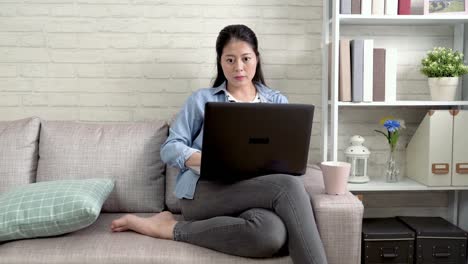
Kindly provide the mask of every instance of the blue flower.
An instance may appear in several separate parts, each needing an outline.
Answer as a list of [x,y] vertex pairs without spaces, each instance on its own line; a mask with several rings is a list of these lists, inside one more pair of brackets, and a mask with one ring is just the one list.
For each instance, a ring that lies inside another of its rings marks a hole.
[[400,128],[400,122],[396,120],[386,120],[384,124],[384,127],[390,132],[394,132]]
[[381,119],[380,124],[381,124],[385,127],[387,131],[386,130],[387,134],[379,130],[374,130],[384,136],[385,136],[388,142],[392,152],[396,149],[397,144],[400,134],[400,129],[404,129],[405,128],[404,121],[395,119],[392,117],[388,117],[390,118],[385,118]]

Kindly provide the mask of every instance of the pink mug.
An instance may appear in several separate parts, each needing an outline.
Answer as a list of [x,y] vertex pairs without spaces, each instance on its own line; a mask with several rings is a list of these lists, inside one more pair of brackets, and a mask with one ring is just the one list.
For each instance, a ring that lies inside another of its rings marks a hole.
[[347,184],[350,173],[351,164],[346,162],[331,161],[321,162],[320,166],[322,170],[325,188],[325,192],[328,194],[337,195],[345,194],[347,191]]

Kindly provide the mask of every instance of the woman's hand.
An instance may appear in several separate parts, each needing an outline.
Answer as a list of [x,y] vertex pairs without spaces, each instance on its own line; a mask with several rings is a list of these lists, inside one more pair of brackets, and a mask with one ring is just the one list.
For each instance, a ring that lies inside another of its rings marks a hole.
[[201,166],[201,152],[194,152],[185,162],[185,166]]

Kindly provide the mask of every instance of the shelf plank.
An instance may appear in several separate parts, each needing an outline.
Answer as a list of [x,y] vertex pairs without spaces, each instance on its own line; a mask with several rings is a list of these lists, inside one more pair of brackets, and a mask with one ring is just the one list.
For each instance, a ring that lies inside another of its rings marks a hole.
[[343,102],[339,101],[341,102],[337,102],[338,106],[360,107],[361,106],[466,106],[468,105],[468,101],[405,101],[383,102]]
[[341,24],[356,25],[367,25],[365,24],[374,25],[420,25],[443,24],[453,24],[468,23],[468,17],[463,15],[382,15],[378,16],[374,15],[365,16],[361,15],[339,15],[338,17]]
[[372,179],[368,183],[360,184],[348,183],[348,190],[352,192],[355,191],[364,191],[362,192],[369,191],[419,191],[442,190],[468,190],[468,186],[437,186],[433,187],[424,185],[413,180],[407,177],[405,177],[398,182],[394,183],[388,183],[383,179]]

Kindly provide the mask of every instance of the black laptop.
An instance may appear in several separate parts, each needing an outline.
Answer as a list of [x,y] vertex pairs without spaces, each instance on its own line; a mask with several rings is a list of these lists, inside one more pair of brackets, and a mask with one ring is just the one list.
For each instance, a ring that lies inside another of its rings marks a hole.
[[296,104],[244,103],[232,103],[210,102],[205,105],[205,113],[203,133],[202,154],[200,173],[201,179],[225,182],[233,182],[263,175],[279,173],[294,175],[303,175],[306,169],[314,111],[314,105]]

